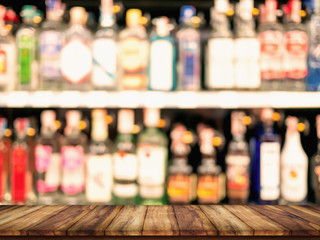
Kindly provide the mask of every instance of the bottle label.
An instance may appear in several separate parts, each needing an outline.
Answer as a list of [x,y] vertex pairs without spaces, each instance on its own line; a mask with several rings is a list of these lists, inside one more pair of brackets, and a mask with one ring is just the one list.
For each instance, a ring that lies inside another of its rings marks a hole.
[[100,87],[110,87],[110,88],[115,86],[115,82],[117,55],[117,46],[115,41],[111,39],[98,39],[93,42],[93,64],[92,81],[95,86]]
[[139,169],[138,182],[142,185],[160,185],[164,184],[165,180],[166,151],[168,151],[163,147],[156,146],[147,144],[140,144],[138,147],[137,153],[139,161]]
[[150,48],[150,87],[153,90],[171,90],[173,87],[173,72],[175,68],[172,66],[176,63],[173,62],[174,49],[172,43],[166,40],[157,40],[152,42]]
[[62,173],[62,180],[61,187],[63,192],[71,195],[76,194],[82,192],[85,188],[85,166],[84,151],[81,146],[65,146],[67,147],[62,147],[61,152],[63,172]]
[[91,51],[87,43],[77,37],[74,37],[66,43],[62,49],[61,54],[61,70],[62,74],[66,80],[72,84],[81,84],[87,79],[91,72],[92,68],[92,56]]
[[26,150],[26,149],[20,146],[17,146],[13,148],[11,160],[12,165],[11,186],[11,190],[13,203],[24,203],[26,202],[27,190],[26,188],[27,174],[28,154]]
[[175,202],[188,203],[190,199],[189,200],[190,196],[191,186],[190,176],[178,174],[177,175],[173,175],[169,177],[168,182],[168,193],[170,201],[174,203]]
[[261,78],[265,80],[279,79],[283,79],[284,75],[283,64],[283,34],[279,31],[266,31],[259,34],[261,55],[260,58]]
[[136,196],[138,192],[138,188],[137,184],[134,183],[130,184],[123,184],[115,183],[113,187],[113,192],[115,196],[123,198],[132,198]]
[[260,196],[261,200],[277,200],[280,195],[280,144],[277,142],[265,142],[261,144],[260,155]]
[[33,31],[29,29],[24,29],[17,34],[18,46],[18,64],[20,69],[19,70],[19,76],[20,84],[31,84],[32,80],[32,77],[37,73],[35,70],[36,63],[35,60],[35,40],[33,35]]
[[105,154],[103,155],[90,156],[87,161],[87,165],[86,188],[86,195],[87,199],[91,202],[109,202],[111,199],[111,190],[113,178],[112,173],[112,160],[110,154]]
[[5,49],[2,48],[4,47],[0,45],[0,75],[5,74],[7,70],[7,55]]
[[141,198],[150,199],[157,199],[161,198],[164,194],[164,187],[162,186],[140,186],[139,193],[139,194]]
[[42,77],[45,79],[50,79],[61,80],[60,59],[60,54],[63,44],[63,36],[61,32],[55,31],[46,31],[42,33],[41,34],[39,39],[40,51],[41,73]]
[[306,198],[307,194],[307,166],[303,164],[285,164],[281,166],[282,171],[281,172],[281,194],[284,199],[291,202],[298,202],[302,201]]
[[315,15],[312,16],[310,25],[311,27],[312,25],[309,39],[310,45],[309,54],[308,58],[309,62],[309,67],[315,69],[319,69],[320,67],[320,46],[319,42],[320,24],[320,17]]
[[128,37],[120,42],[120,49],[119,62],[123,72],[123,75],[121,80],[121,84],[123,88],[128,89],[137,89],[145,87],[145,83],[146,77],[145,69],[147,64],[147,57],[148,47],[147,42],[137,37]]
[[234,85],[234,69],[233,65],[234,55],[234,43],[232,39],[225,38],[223,39],[210,39],[208,43],[208,66],[207,64],[208,70],[208,79],[207,84],[209,88],[232,88]]
[[206,175],[202,175],[204,176],[199,176],[197,188],[197,192],[198,200],[200,203],[218,203],[219,201],[219,184],[218,177],[214,176]]
[[226,157],[227,169],[226,176],[227,174],[227,187],[228,189],[247,190],[249,187],[249,168],[250,158],[247,156],[230,155]]
[[260,44],[258,38],[237,38],[235,41],[235,84],[237,88],[258,88],[261,82],[260,79],[260,66],[259,62],[260,54]]
[[179,42],[180,50],[179,48],[180,54],[180,62],[181,66],[179,66],[181,72],[182,88],[185,90],[198,90],[200,86],[200,36],[198,32],[194,29],[187,29],[182,32],[184,33],[180,32],[181,36],[179,36],[180,40]]
[[308,41],[307,34],[302,31],[290,31],[285,34],[285,42],[284,65],[286,77],[292,79],[299,79],[304,78],[307,74],[307,61]]
[[119,152],[114,154],[113,159],[114,157],[114,178],[118,180],[130,181],[134,181],[137,179],[138,173],[138,160],[136,155],[135,154],[127,153],[123,151],[119,151]]
[[37,186],[37,190],[39,193],[43,193],[57,191],[58,187],[60,183],[60,170],[61,162],[59,153],[52,153],[52,149],[51,146],[38,145],[35,149],[35,161],[36,169],[38,173]]
[[8,44],[0,43],[0,84],[3,85],[8,85],[13,88],[14,84],[16,84],[15,80],[16,76],[16,64],[17,66],[16,57],[16,48],[14,43]]

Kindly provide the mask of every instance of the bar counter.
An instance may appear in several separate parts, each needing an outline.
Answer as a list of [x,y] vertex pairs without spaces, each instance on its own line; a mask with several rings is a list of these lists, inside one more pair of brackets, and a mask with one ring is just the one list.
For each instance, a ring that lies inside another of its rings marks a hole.
[[320,205],[306,205],[302,206],[292,205],[287,206],[251,205],[188,205],[158,206],[108,205],[81,205],[69,206],[63,205],[41,206],[11,206],[0,206],[0,239],[32,240],[39,239],[49,240],[58,239],[65,240],[72,239],[76,240],[95,239],[202,239],[235,239],[239,240],[246,239],[320,239]]

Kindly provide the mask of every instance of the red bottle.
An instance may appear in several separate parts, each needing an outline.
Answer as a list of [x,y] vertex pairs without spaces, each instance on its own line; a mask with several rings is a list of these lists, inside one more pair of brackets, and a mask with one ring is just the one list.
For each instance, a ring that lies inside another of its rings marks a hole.
[[9,171],[8,166],[9,154],[11,142],[9,138],[7,138],[7,132],[6,134],[7,126],[7,120],[4,118],[0,118],[0,203],[1,203],[5,204],[8,199],[9,201],[8,194],[8,189],[7,189],[9,181],[8,182]]

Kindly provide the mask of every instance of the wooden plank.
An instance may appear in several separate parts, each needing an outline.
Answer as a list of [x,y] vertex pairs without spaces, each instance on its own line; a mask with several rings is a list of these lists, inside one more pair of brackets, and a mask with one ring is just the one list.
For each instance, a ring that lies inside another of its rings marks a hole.
[[303,205],[304,208],[310,209],[310,210],[315,212],[320,213],[320,205]]
[[87,214],[84,218],[81,219],[77,222],[70,228],[67,231],[67,235],[74,236],[103,236],[105,230],[123,206],[117,206],[113,205],[115,206],[98,206]]
[[168,236],[179,235],[179,229],[176,217],[172,206],[168,205],[166,206],[148,206],[147,212],[143,228],[143,232],[142,235],[149,236]]
[[212,225],[210,221],[198,206],[192,205],[174,205],[173,207],[175,212],[178,224],[180,231],[180,235],[185,235],[185,236],[189,235],[196,236],[203,236],[208,235],[212,236],[217,235],[217,229]]
[[22,206],[17,206],[13,207],[10,211],[6,211],[1,214],[0,215],[0,226],[1,226],[9,222],[22,217],[39,209],[43,207],[44,206],[24,206],[20,205]]
[[319,236],[319,234],[320,226],[297,216],[287,212],[280,209],[275,206],[268,205],[264,205],[256,206],[252,205],[250,207],[282,225],[289,229],[291,233],[291,235],[298,236],[307,236],[311,235],[315,236]]
[[253,235],[253,229],[248,226],[247,224],[242,221],[229,211],[221,205],[200,205],[199,207],[201,208],[208,218],[216,228],[218,231],[220,236],[234,236],[243,235],[248,236]]
[[320,223],[320,213],[318,213],[307,208],[301,207],[303,206],[294,205],[290,205],[288,206],[276,206],[279,208],[285,211],[300,217],[306,220],[314,223],[319,225]]
[[105,235],[111,236],[112,235],[120,235],[120,236],[124,235],[129,236],[138,236],[142,234],[143,226],[147,209],[147,206],[141,206],[127,205],[122,208],[114,219],[105,231]]
[[[0,235],[15,235],[19,236],[23,235],[27,235],[27,229],[40,223],[51,217],[55,214],[68,207],[65,206],[45,206],[41,208],[28,214],[20,217],[0,226]],[[29,207],[30,209],[30,206],[26,206]]]
[[254,229],[254,235],[257,236],[266,236],[270,235],[275,236],[290,235],[290,230],[287,228],[265,216],[247,206],[233,205],[225,205],[224,207],[227,209],[253,229]]
[[20,206],[14,205],[0,205],[0,217],[1,215],[2,214],[8,211],[12,211]]
[[55,215],[43,222],[39,224],[28,229],[28,234],[31,235],[38,236],[36,235],[47,236],[65,236],[66,234],[67,229],[69,228],[96,207],[96,206],[92,205],[88,206],[80,205],[76,205],[74,206],[68,206],[67,208]]

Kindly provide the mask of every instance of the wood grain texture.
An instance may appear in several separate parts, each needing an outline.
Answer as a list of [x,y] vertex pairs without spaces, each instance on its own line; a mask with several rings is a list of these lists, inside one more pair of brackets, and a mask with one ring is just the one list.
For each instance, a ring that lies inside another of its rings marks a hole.
[[271,236],[269,235],[275,236],[290,235],[290,230],[287,228],[265,216],[247,206],[233,205],[225,205],[226,210],[227,209],[240,219],[240,220],[244,222],[251,227],[254,231],[254,235],[257,236]]
[[68,207],[66,206],[44,206],[34,211],[16,219],[13,221],[8,222],[5,224],[0,225],[0,235],[27,235],[27,229],[33,227],[51,217],[62,210]]
[[192,205],[174,205],[173,207],[175,212],[178,224],[180,231],[180,235],[189,236],[187,235],[199,236],[203,236],[208,235],[213,236],[218,234],[217,230],[206,216],[199,207],[200,206]]
[[67,235],[74,236],[103,236],[106,229],[122,207],[123,206],[117,206],[113,205],[115,206],[98,206],[88,213],[85,217],[81,219],[77,222],[70,228],[67,231]]
[[39,224],[28,229],[28,234],[30,235],[53,236],[53,235],[58,236],[65,236],[66,234],[67,229],[69,228],[83,217],[89,212],[97,206],[92,205],[88,206],[81,206],[75,205],[77,206],[69,206],[65,209],[57,214]]
[[41,208],[44,206],[14,206],[16,207],[12,207],[10,211],[6,211],[1,213],[0,216],[0,226],[1,226],[7,223],[16,219],[18,219]]
[[245,236],[253,235],[253,229],[246,224],[246,223],[242,221],[224,207],[225,206],[219,205],[201,205],[198,207],[200,207],[219,232],[220,237],[221,236],[228,236],[247,235]]
[[251,206],[249,207],[261,213],[269,218],[290,229],[291,235],[296,236],[308,236],[310,235],[315,236],[319,236],[319,234],[320,226],[302,218],[292,214],[280,209],[275,206],[265,205],[262,205],[258,206]]
[[0,214],[5,212],[8,211],[12,211],[14,209],[20,207],[16,205],[0,205]]
[[172,206],[168,205],[170,206],[148,206],[147,212],[144,223],[142,235],[147,236],[162,236],[179,235],[179,229],[176,217]]
[[138,236],[142,234],[143,226],[147,210],[147,206],[141,206],[127,205],[122,208],[105,231],[105,235],[106,235],[110,236],[115,235]]
[[312,211],[319,213],[320,213],[320,205],[304,205],[303,207],[311,210]]

